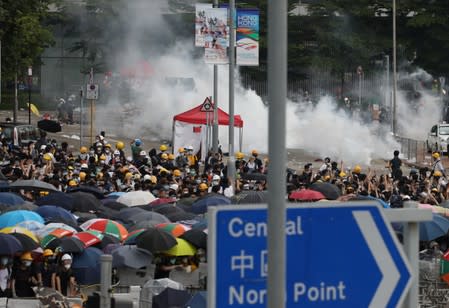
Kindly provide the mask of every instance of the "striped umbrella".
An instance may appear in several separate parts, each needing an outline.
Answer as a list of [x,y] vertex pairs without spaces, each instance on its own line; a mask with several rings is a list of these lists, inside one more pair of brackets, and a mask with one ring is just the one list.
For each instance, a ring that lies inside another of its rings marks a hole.
[[33,239],[34,241],[39,242],[39,241],[35,234],[26,228],[14,226],[16,227],[7,227],[0,230],[0,233],[12,234],[13,233],[19,233],[24,234]]
[[41,242],[40,242],[42,247],[46,247],[51,241],[55,239],[64,237],[72,235],[74,233],[73,231],[60,228],[54,230],[42,238]]
[[136,238],[146,230],[148,229],[138,229],[133,231],[129,233],[124,243],[126,245],[135,245],[136,243]]
[[87,221],[80,226],[84,230],[95,230],[107,234],[111,235],[121,240],[125,240],[128,235],[128,232],[124,226],[117,222],[112,220],[100,218],[96,218]]
[[73,233],[76,233],[77,231],[76,229],[66,224],[62,223],[50,223],[46,225],[45,226],[45,227],[37,232],[38,237],[42,238],[49,234],[55,230],[58,229],[62,229],[70,231]]
[[178,237],[183,234],[187,231],[190,230],[190,227],[184,225],[179,223],[164,223],[156,225],[156,227],[164,230],[176,237]]
[[77,238],[81,240],[84,244],[87,247],[95,245],[101,242],[103,238],[103,234],[101,232],[94,230],[89,230],[85,231],[79,232],[73,235],[72,236]]

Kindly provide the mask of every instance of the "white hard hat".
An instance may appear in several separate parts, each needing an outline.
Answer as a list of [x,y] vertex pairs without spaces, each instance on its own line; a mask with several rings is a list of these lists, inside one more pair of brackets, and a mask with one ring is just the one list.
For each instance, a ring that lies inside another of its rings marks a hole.
[[140,152],[140,156],[146,156],[146,152],[147,151],[143,150]]
[[81,169],[87,169],[88,167],[89,166],[85,163],[81,164],[80,168],[81,166]]
[[72,257],[68,254],[64,254],[61,259],[63,261],[68,260],[72,260]]
[[127,156],[126,159],[128,162],[132,162],[133,160],[131,156]]
[[174,190],[176,191],[179,187],[179,185],[174,183],[169,185],[169,189]]
[[116,155],[120,155],[120,151],[119,150],[115,150],[113,154]]
[[221,179],[219,175],[215,174],[212,179],[214,181],[219,181]]
[[190,145],[185,148],[188,150],[193,150],[193,146]]
[[151,179],[151,175],[147,174],[145,174],[143,178],[144,181],[150,181]]

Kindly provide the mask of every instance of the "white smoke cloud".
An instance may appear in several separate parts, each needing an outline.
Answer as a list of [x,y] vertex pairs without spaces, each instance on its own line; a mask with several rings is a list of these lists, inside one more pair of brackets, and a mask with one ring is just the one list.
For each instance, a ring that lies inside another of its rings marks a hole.
[[[134,15],[121,17],[128,22],[130,34],[122,47],[122,52],[116,63],[117,69],[144,60],[150,63],[155,73],[153,77],[144,82],[136,81],[136,90],[128,107],[131,115],[123,121],[111,119],[111,113],[116,114],[125,104],[117,97],[111,98],[104,110],[98,113],[97,122],[99,127],[106,127],[110,130],[130,138],[142,138],[156,141],[162,139],[170,140],[172,136],[172,119],[177,114],[199,105],[208,96],[213,94],[213,75],[212,66],[204,64],[203,59],[193,55],[199,52],[193,48],[193,36],[182,40],[177,40],[169,46],[151,46],[151,48],[142,48],[142,35],[147,36],[157,32],[169,35],[177,35],[167,32],[168,27],[160,16],[156,16],[158,1],[153,1],[155,6],[149,19],[148,0],[146,9],[130,10]],[[320,157],[330,156],[334,160],[343,160],[350,164],[354,163],[369,164],[373,158],[389,158],[398,145],[393,139],[387,127],[380,128],[354,120],[343,111],[338,109],[335,101],[329,97],[322,97],[316,106],[287,102],[286,141],[287,147],[304,149]],[[247,153],[254,149],[267,153],[268,147],[268,108],[254,91],[244,89],[237,81],[235,96],[235,113],[240,114],[244,122],[243,151]],[[427,127],[438,120],[439,107],[436,100],[430,96],[424,95],[417,111],[413,111],[404,97],[398,96],[398,123],[401,132],[405,132],[407,137],[423,139],[427,131]],[[219,88],[218,103],[220,108],[228,113],[228,66],[219,66]],[[194,78],[195,89],[187,89],[182,86],[176,86],[166,82],[166,77]],[[221,126],[219,139],[225,152],[228,148],[228,128]],[[235,150],[238,150],[238,131],[236,130]],[[151,33],[142,33],[143,29],[152,29]],[[421,77],[425,72],[417,72]]]

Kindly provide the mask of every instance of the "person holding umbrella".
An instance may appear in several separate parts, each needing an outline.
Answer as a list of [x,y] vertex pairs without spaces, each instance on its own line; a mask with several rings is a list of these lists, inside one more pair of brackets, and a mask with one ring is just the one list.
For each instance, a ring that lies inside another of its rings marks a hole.
[[11,277],[11,285],[13,297],[35,297],[35,293],[31,287],[37,285],[37,280],[34,276],[34,274],[31,267],[33,259],[30,252],[26,252],[21,255],[20,259],[20,263],[15,267],[13,269]]
[[60,266],[57,271],[56,276],[56,289],[65,296],[76,296],[76,284],[75,277],[71,268],[72,262],[72,257],[68,254],[64,254],[61,258],[61,262]]
[[11,287],[11,274],[10,261],[10,257],[5,255],[0,257],[0,297],[10,297],[12,296]]

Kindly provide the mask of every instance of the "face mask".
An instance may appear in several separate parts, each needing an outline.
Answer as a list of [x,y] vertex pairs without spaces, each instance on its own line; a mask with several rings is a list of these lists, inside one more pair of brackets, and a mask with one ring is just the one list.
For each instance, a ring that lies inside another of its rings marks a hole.
[[71,264],[66,264],[65,263],[64,268],[68,270],[69,268],[70,270]]
[[4,257],[0,259],[0,263],[3,265],[7,265],[9,263],[9,259],[6,257]]
[[24,266],[29,267],[30,266],[32,262],[30,261],[24,261],[22,262]]

